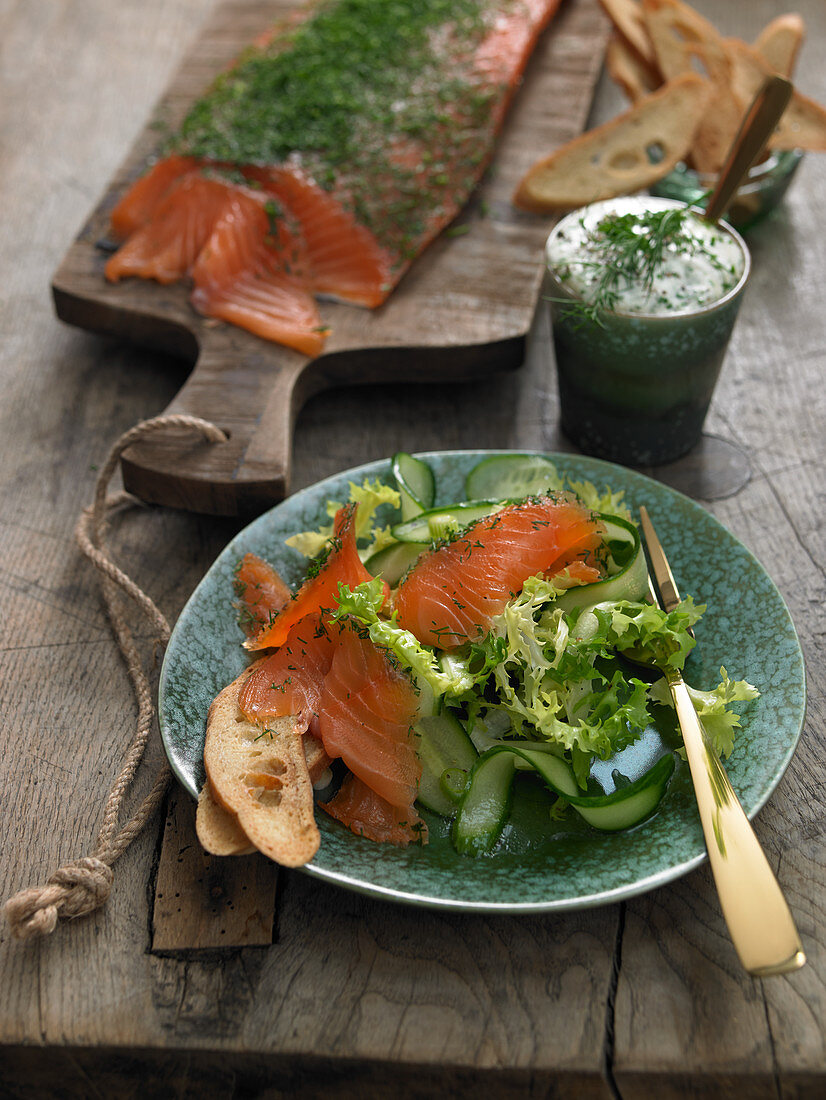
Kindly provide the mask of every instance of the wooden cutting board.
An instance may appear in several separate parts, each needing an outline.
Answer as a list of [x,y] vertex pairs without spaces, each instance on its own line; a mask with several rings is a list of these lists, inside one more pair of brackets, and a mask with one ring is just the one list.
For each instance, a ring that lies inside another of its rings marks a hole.
[[177,127],[190,105],[246,44],[294,5],[290,0],[221,0],[137,142],[54,276],[53,293],[58,316],[70,324],[183,356],[194,364],[192,372],[166,412],[189,413],[215,422],[230,435],[226,444],[207,444],[187,433],[167,432],[129,449],[121,462],[126,488],[148,501],[221,515],[251,514],[267,508],[288,493],[294,420],[304,400],[321,389],[342,384],[479,380],[491,373],[519,367],[542,281],[542,248],[551,220],[517,212],[509,200],[518,181],[539,156],[577,135],[584,127],[601,63],[608,28],[595,0],[567,0],[541,39],[512,106],[490,170],[456,223],[464,228],[461,234],[443,234],[418,258],[385,305],[374,311],[331,302],[321,304],[322,319],[333,330],[322,355],[313,360],[223,323],[200,317],[190,308],[186,285],[166,287],[135,279],[110,286],[103,277],[109,211],[160,148],[164,133]]

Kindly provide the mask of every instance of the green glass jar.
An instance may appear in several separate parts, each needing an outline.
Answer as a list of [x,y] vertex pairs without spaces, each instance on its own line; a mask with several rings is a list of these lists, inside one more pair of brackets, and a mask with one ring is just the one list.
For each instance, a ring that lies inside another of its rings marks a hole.
[[[726,221],[742,232],[747,230],[759,222],[781,202],[803,158],[803,152],[796,150],[772,153],[765,161],[752,166],[745,180],[738,189],[724,217]],[[700,174],[681,163],[667,175],[650,188],[652,195],[678,200],[686,203],[697,204],[712,190],[716,182],[716,176]]]
[[548,293],[559,386],[561,426],[565,434],[586,453],[629,465],[653,465],[672,461],[688,452],[698,442],[749,275],[750,259],[746,245],[736,231],[725,225],[717,228],[735,245],[743,263],[736,284],[717,299],[700,306],[685,305],[666,313],[600,311],[594,320],[578,308],[583,299],[559,273],[564,268],[554,259],[558,246],[554,240],[590,211],[625,213],[685,207],[682,203],[659,198],[639,197],[612,200],[566,216],[554,229],[547,242]]

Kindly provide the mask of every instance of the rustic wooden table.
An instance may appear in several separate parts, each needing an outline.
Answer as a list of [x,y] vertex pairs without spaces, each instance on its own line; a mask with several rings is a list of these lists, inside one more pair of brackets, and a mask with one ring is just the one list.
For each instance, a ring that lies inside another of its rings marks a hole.
[[[162,818],[120,860],[108,907],[38,943],[20,944],[0,928],[0,1095],[11,1097],[334,1096],[813,1097],[826,1096],[826,987],[823,606],[826,399],[821,379],[826,350],[824,210],[826,158],[807,159],[784,207],[750,236],[756,269],[698,454],[659,475],[694,494],[760,557],[790,605],[808,662],[809,714],[798,753],[755,826],[795,913],[809,958],[808,967],[789,977],[753,982],[737,964],[706,867],[667,887],[622,905],[559,916],[489,917],[433,914],[365,899],[251,858],[231,865],[203,859],[193,845],[191,805],[173,792]],[[73,543],[74,520],[90,498],[97,465],[120,432],[166,406],[186,373],[174,360],[61,327],[52,317],[49,277],[209,11],[207,1],[4,0],[0,74],[0,229],[3,399],[0,441],[3,616],[2,896],[42,880],[60,863],[91,850],[101,807],[133,722],[132,696],[102,610],[95,578]],[[314,399],[298,419],[294,487],[395,450],[490,446],[563,450],[547,328],[540,317],[525,368],[482,386],[380,387],[332,392]],[[146,507],[129,512],[113,531],[113,547],[126,568],[173,619],[207,566],[238,526],[235,522]],[[799,69],[802,89],[826,102],[826,12],[819,0],[799,4],[812,32]],[[749,39],[779,7],[768,0],[702,3],[723,29]],[[599,119],[617,110],[619,97],[603,83],[594,110]],[[161,759],[154,743],[147,774]]]

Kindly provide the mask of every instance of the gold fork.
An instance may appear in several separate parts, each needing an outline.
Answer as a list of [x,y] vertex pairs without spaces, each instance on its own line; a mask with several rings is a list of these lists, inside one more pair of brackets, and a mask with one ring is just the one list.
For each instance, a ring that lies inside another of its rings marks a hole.
[[[680,672],[670,669],[663,669],[672,697],[681,729],[710,862],[723,914],[733,943],[744,968],[753,976],[764,977],[791,972],[804,966],[806,958],[796,926],[780,887],[717,754],[709,744]],[[649,585],[653,599],[669,612],[680,602],[680,596],[665,554],[645,508],[640,507],[641,524],[650,562],[659,590],[659,601],[649,574]]]

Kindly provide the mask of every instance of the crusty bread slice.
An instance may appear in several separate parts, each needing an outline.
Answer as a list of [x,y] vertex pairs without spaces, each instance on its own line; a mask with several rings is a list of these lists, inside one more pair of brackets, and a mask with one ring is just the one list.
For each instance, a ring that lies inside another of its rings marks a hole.
[[[522,180],[514,196],[514,203],[520,208],[540,213],[566,209],[640,190],[666,175],[687,153],[708,101],[709,82],[695,74],[685,74],[640,100],[620,116],[570,142],[533,166]],[[655,164],[650,154],[655,148],[660,155]]]
[[[826,152],[826,108],[795,90],[787,107],[774,133],[768,143],[769,148],[777,150],[801,149],[816,152]],[[766,76],[771,75],[771,67],[755,49],[738,39],[726,39],[726,47],[731,58],[734,88],[739,95],[749,101],[760,88]]]
[[662,83],[659,73],[633,50],[624,39],[615,33],[610,39],[606,50],[605,65],[611,78],[622,88],[631,103],[635,103],[658,88]]
[[[207,779],[199,795],[196,817],[196,831],[202,847],[211,854],[220,856],[243,855],[256,851],[249,838],[240,826],[237,815],[225,809],[215,798],[210,784]],[[308,733],[303,736],[304,750],[311,782],[315,784],[322,778],[331,762],[322,742]]]
[[664,77],[669,80],[686,73],[701,71],[707,76],[713,87],[713,109],[704,114],[697,129],[691,151],[691,158],[700,172],[717,172],[721,167],[739,127],[747,103],[740,103],[733,94],[730,84],[730,63],[721,35],[711,23],[682,0],[642,0],[642,8],[646,26],[653,45],[658,66]]
[[211,854],[220,856],[241,855],[248,854],[256,850],[240,826],[236,815],[227,811],[215,800],[210,783],[207,779],[199,795],[196,817],[196,831],[202,847]]
[[641,60],[653,69],[656,69],[656,56],[647,29],[641,6],[638,0],[598,0],[612,22],[616,31]]
[[240,689],[260,662],[255,662],[220,693],[213,702],[208,717],[204,759],[208,779],[216,802],[228,812],[237,816],[238,825],[255,847],[280,864],[291,867],[299,866],[309,861],[318,849],[320,838],[314,817],[312,786],[304,746],[304,731],[293,716],[268,721],[265,728],[247,720],[239,708]]
[[805,34],[805,23],[798,13],[789,12],[776,17],[765,26],[753,44],[756,50],[770,67],[774,71],[787,78],[792,77],[796,64],[797,56]]

